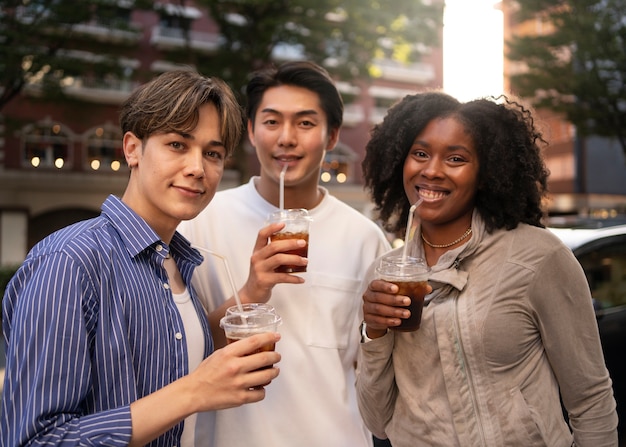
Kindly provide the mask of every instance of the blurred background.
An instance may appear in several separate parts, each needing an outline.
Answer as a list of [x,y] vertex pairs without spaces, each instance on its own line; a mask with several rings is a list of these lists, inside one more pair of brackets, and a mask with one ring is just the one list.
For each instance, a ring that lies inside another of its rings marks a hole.
[[[241,91],[251,70],[290,59],[311,59],[326,67],[334,78],[345,102],[344,125],[337,148],[327,154],[319,180],[336,196],[375,220],[370,200],[363,188],[360,165],[371,127],[381,121],[390,106],[407,94],[439,88],[463,100],[504,93],[517,96],[537,110],[538,123],[548,143],[545,153],[550,171],[550,199],[547,205],[552,219],[618,219],[626,213],[626,3],[622,0],[517,1],[469,0],[246,0],[147,1],[143,0],[3,0],[0,5],[0,292],[32,245],[59,227],[99,214],[100,205],[109,193],[122,195],[129,174],[123,158],[116,114],[121,103],[135,87],[165,71],[187,66],[228,81],[244,102]],[[245,140],[229,164],[221,185],[222,189],[243,183],[258,172],[256,157]]]

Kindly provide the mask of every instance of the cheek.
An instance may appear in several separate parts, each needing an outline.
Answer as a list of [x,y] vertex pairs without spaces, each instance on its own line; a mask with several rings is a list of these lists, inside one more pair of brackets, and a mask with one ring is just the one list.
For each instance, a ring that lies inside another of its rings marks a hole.
[[417,195],[414,185],[414,178],[417,172],[415,164],[410,162],[410,159],[404,163],[402,174],[403,176],[403,185],[405,193],[409,201],[413,202],[413,197]]
[[403,181],[405,185],[411,182],[413,178],[417,175],[419,168],[418,164],[414,162],[411,158],[407,158],[404,163],[402,171]]

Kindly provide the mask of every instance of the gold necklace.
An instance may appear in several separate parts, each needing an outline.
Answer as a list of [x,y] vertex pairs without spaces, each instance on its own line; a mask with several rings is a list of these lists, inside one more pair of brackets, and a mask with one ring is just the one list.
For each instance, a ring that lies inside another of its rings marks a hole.
[[422,240],[429,246],[433,248],[447,248],[452,246],[462,241],[471,235],[472,231],[472,227],[469,227],[463,234],[462,236],[450,243],[446,244],[433,244],[427,240],[426,239],[423,234],[422,232],[421,236]]

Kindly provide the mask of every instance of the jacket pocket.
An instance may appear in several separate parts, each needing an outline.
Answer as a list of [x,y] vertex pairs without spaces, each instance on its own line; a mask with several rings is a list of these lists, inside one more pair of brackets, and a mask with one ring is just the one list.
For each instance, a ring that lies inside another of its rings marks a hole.
[[521,391],[517,387],[511,390],[512,406],[513,406],[511,414],[509,418],[512,422],[514,432],[515,436],[519,443],[514,445],[522,445],[530,447],[548,447],[547,443],[543,435],[545,428],[541,422],[540,417],[534,413],[527,403]]

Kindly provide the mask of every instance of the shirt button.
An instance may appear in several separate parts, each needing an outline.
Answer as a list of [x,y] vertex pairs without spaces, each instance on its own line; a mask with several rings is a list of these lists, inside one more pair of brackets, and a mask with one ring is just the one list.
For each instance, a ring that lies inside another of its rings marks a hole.
[[178,332],[175,334],[175,338],[178,340],[181,340],[183,337],[182,333]]
[[169,290],[170,287],[168,283],[164,283],[163,286],[164,289]]
[[159,245],[156,246],[156,250],[157,252],[161,252],[163,250],[163,246],[159,244]]

